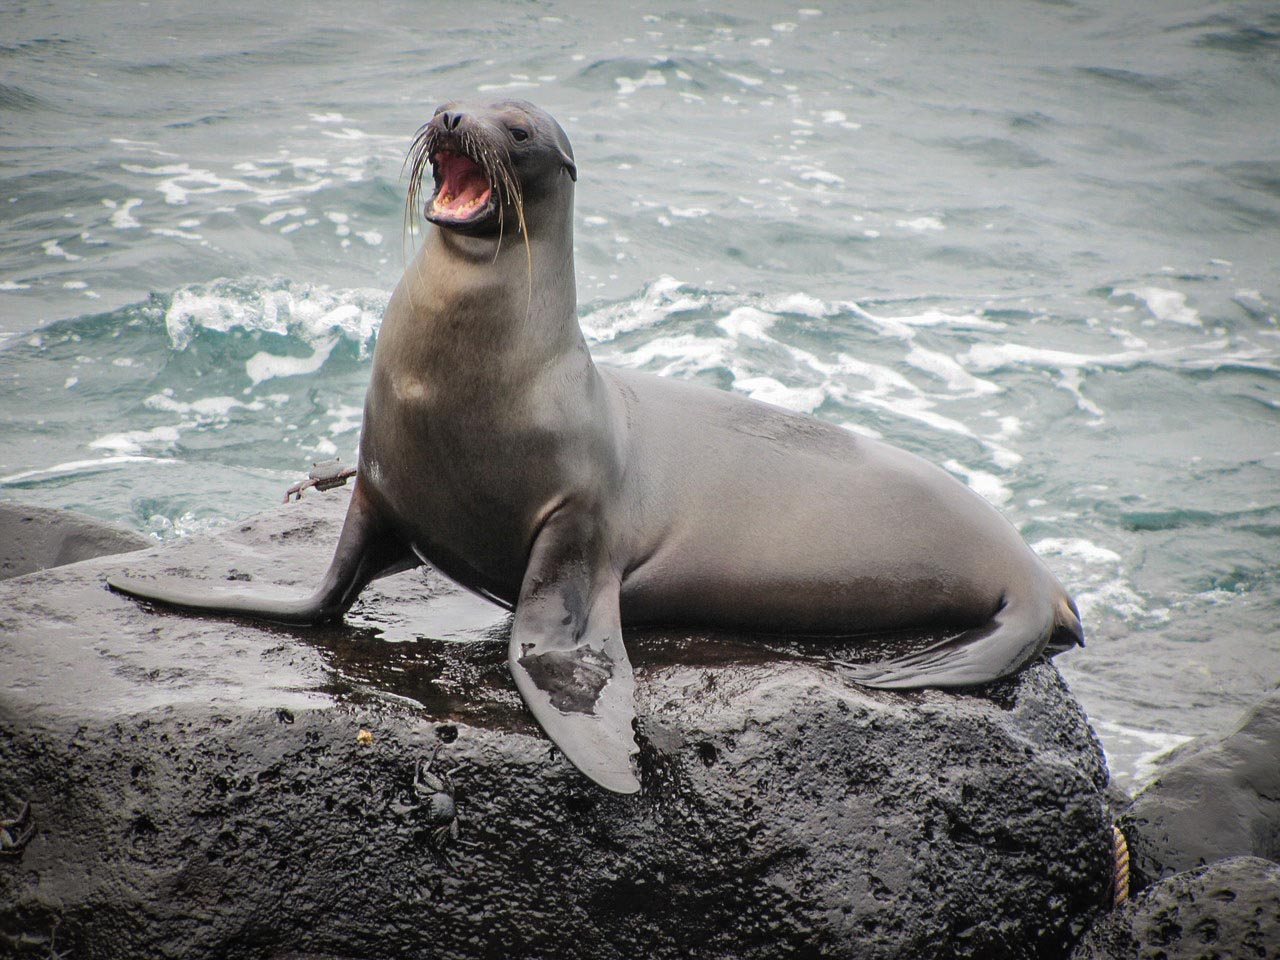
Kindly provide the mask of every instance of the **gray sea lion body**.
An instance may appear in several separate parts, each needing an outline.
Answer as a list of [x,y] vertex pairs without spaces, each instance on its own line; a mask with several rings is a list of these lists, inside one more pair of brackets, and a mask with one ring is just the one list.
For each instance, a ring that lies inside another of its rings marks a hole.
[[882,687],[961,686],[993,680],[1082,639],[1079,619],[1060,584],[995,509],[953,477],[916,456],[812,418],[698,385],[595,367],[577,321],[571,233],[575,168],[567,138],[552,118],[528,103],[508,102],[477,108],[442,107],[418,138],[414,173],[431,160],[437,185],[426,212],[434,225],[391,299],[379,335],[365,410],[357,483],[344,530],[326,581],[311,598],[276,602],[230,588],[218,597],[180,582],[111,578],[115,589],[180,606],[302,623],[340,617],[369,579],[424,561],[515,611],[509,660],[516,683],[537,720],[579,769],[610,790],[634,792],[631,669],[622,643],[621,623],[661,623],[807,634],[842,634],[915,628],[951,631],[950,640],[862,671],[860,681]]

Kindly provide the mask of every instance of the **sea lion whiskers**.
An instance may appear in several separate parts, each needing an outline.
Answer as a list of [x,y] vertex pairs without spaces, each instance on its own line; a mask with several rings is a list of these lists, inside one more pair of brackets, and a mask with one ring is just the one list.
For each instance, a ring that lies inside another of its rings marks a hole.
[[526,251],[528,292],[525,319],[527,320],[531,310],[533,282],[531,246],[524,214],[523,197],[518,183],[512,180],[510,173],[503,167],[501,171],[509,196],[513,197],[513,205],[519,221],[520,231]]
[[520,181],[513,168],[509,152],[468,128],[446,136],[431,120],[418,129],[402,166],[409,169],[409,182],[405,214],[407,231],[412,232],[418,211],[423,210],[423,183],[428,167],[435,173],[435,159],[441,150],[450,148],[463,154],[477,165],[490,188],[495,194],[498,219],[498,235],[493,262],[498,260],[505,235],[505,211],[508,203],[515,211],[526,252],[527,288],[526,319],[532,307],[533,273],[532,255]]
[[498,246],[494,256],[495,263],[503,240],[504,210],[507,203],[511,204],[517,215],[521,234],[526,251],[527,267],[528,297],[526,309],[526,320],[531,307],[532,295],[532,254],[524,212],[523,194],[518,178],[513,175],[509,151],[504,151],[500,157],[489,144],[480,142],[468,131],[462,135],[463,146],[479,164],[498,194],[499,230]]
[[[401,174],[403,178],[405,167],[410,168],[409,179],[402,231],[402,256],[404,256],[404,242],[406,235],[411,236],[415,233],[418,214],[422,210],[421,197],[423,175],[430,162],[433,146],[437,140],[429,121],[418,128],[402,165]],[[416,268],[421,281],[421,266],[415,260]]]
[[410,171],[404,219],[404,229],[412,234],[416,221],[416,212],[420,207],[423,174],[430,161],[432,146],[436,139],[429,122],[418,128],[402,165],[401,178],[407,166]]

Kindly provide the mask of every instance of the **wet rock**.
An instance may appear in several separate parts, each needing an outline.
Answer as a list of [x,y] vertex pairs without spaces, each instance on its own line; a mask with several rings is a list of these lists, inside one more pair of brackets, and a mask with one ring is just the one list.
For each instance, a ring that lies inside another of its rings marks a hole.
[[1223,737],[1202,738],[1175,751],[1162,761],[1153,782],[1139,793],[1120,821],[1130,847],[1136,890],[1152,881],[1230,857],[1254,856],[1280,862],[1280,690],[1276,690],[1246,715],[1236,730]]
[[1277,960],[1280,956],[1280,865],[1260,858],[1238,857],[1162,879],[1114,911],[1097,921],[1072,954],[1072,960]]
[[51,509],[5,501],[0,503],[0,580],[97,557],[140,550],[154,545],[154,541],[138,533],[74,511]]
[[[128,557],[94,560],[0,583],[0,807],[30,800],[38,831],[19,857],[0,861],[0,955],[110,957],[710,957],[1064,957],[1108,893],[1111,830],[1104,812],[1105,765],[1081,709],[1049,663],[979,691],[894,693],[861,689],[841,676],[839,645],[631,631],[627,638],[636,667],[642,794],[624,798],[596,789],[563,759],[525,714],[505,667],[506,614],[422,569],[375,582],[342,626],[305,630],[152,611],[102,587],[111,570],[309,586],[326,567],[348,492],[318,494],[223,533]],[[414,787],[419,761],[433,755],[438,780]]]

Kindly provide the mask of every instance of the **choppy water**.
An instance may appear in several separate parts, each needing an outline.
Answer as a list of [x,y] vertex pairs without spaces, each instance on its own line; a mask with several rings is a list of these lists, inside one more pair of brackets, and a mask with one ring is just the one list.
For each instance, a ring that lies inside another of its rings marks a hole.
[[270,508],[316,457],[354,458],[369,357],[382,309],[413,247],[404,230],[402,159],[415,128],[447,97],[518,96],[535,100],[561,118],[578,154],[577,250],[581,317],[599,360],[715,383],[885,437],[943,464],[1003,508],[1079,599],[1091,644],[1058,660],[1098,726],[1120,777],[1140,776],[1144,754],[1223,725],[1280,677],[1280,482],[1280,13],[1273,3],[1031,3],[733,4],[731,12],[646,1],[638,4],[474,3],[450,12],[432,4],[54,3],[5,8],[0,45],[0,497],[80,509],[169,538]]

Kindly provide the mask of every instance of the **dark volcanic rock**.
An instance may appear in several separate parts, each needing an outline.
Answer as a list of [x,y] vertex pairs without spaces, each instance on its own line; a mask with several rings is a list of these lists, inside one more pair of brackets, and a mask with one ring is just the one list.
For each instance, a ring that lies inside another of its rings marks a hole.
[[98,557],[140,550],[154,545],[154,541],[130,530],[72,511],[35,507],[5,500],[0,503],[0,580],[48,568],[60,566]]
[[1234,856],[1255,856],[1280,862],[1280,690],[1275,691],[1248,713],[1235,731],[1224,737],[1204,738],[1178,749],[1161,763],[1154,781],[1136,797],[1120,821],[1131,851],[1135,889],[1160,878]]
[[1072,960],[1277,960],[1280,956],[1280,865],[1260,858],[1242,857],[1223,861],[1159,881],[1121,907],[1097,921],[1072,954]]
[[[347,497],[345,490],[309,498],[215,538],[194,538],[161,550],[51,570],[0,584],[0,802],[9,817],[28,799],[39,830],[19,858],[0,859],[0,955],[91,958],[334,956],[463,958],[1063,957],[1108,892],[1110,829],[1104,814],[1105,765],[1081,709],[1048,663],[980,691],[891,693],[855,687],[830,658],[852,656],[838,645],[629,632],[636,670],[643,793],[629,798],[604,793],[580,776],[529,721],[505,668],[506,614],[422,570],[376,582],[342,626],[309,630],[210,620],[146,608],[101,586],[110,569],[312,585],[325,567]],[[450,778],[458,817],[454,840],[445,796],[414,792],[415,765],[439,749],[432,771]]]

